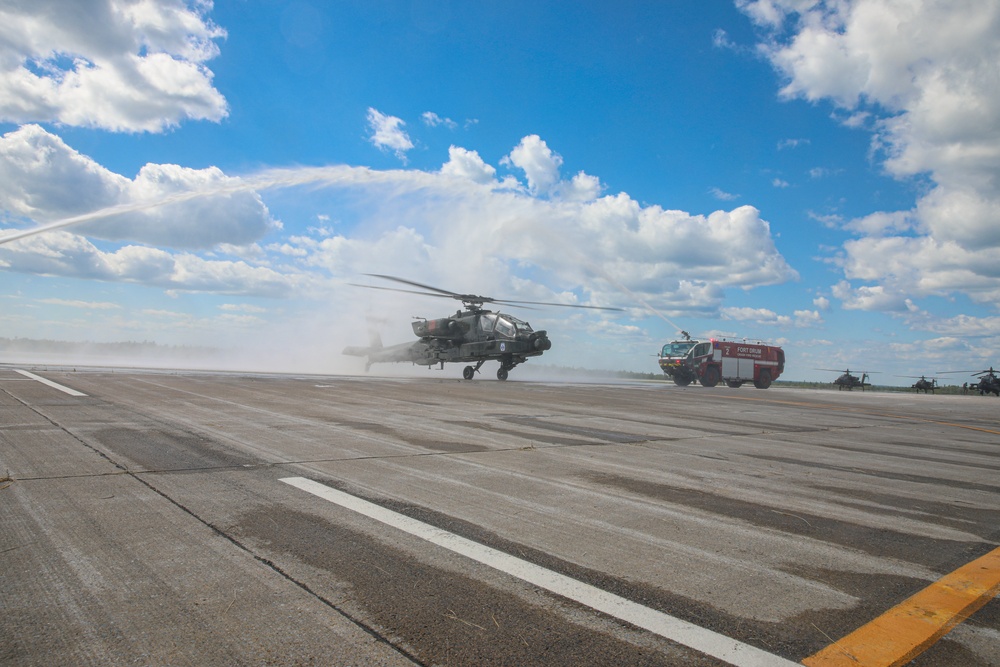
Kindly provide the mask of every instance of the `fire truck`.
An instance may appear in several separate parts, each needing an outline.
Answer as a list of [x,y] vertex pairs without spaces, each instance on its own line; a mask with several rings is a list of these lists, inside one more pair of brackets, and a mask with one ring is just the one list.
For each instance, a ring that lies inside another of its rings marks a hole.
[[777,379],[784,370],[784,353],[781,348],[764,344],[711,339],[707,341],[692,340],[683,332],[685,340],[673,341],[664,345],[659,356],[659,364],[664,373],[670,376],[677,385],[685,387],[696,380],[706,387],[714,387],[722,380],[731,388],[737,388],[749,380],[759,389],[767,389],[773,380]]

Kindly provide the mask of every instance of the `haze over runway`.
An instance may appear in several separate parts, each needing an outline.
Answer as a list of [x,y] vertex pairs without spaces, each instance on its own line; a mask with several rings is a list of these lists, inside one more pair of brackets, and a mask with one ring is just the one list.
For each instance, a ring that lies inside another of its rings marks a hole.
[[[6,664],[314,664],[780,665],[795,664],[877,664],[890,653],[922,666],[994,665],[1000,652],[1000,526],[1000,422],[994,397],[678,386],[663,382],[575,383],[451,379],[434,371],[417,377],[296,376],[11,366],[0,368],[0,662]],[[924,634],[902,625],[916,607],[937,625]],[[893,629],[891,643],[871,629],[875,620]],[[939,592],[976,590],[959,604]]]

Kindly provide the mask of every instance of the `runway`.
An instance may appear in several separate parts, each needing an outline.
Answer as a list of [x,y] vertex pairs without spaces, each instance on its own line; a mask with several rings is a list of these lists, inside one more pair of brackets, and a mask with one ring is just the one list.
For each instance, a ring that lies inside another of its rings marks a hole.
[[[408,377],[295,376],[4,366],[0,375],[0,664],[299,665],[722,665],[843,664],[1000,665],[1000,557],[1000,403],[996,397],[679,386],[662,382],[580,383],[479,379],[469,382],[431,371]],[[955,603],[926,592],[964,590],[968,599]],[[916,630],[900,624],[916,615],[922,619]],[[871,628],[891,626],[891,642]]]

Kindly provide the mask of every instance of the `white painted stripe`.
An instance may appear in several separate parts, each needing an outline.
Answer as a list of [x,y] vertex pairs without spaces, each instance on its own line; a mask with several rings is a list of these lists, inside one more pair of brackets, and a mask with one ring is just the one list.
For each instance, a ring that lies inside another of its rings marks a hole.
[[787,667],[799,664],[658,611],[507,554],[305,478],[293,477],[281,481],[341,506],[416,536],[532,584],[647,630],[680,644],[739,667]]
[[14,369],[19,373],[29,378],[47,385],[72,396],[77,396],[79,397],[86,396],[86,394],[59,384],[24,370]]

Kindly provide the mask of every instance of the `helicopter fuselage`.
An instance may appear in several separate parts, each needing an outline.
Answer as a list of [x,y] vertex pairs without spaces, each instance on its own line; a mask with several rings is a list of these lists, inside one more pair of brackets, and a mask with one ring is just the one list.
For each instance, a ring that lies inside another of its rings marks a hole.
[[476,367],[468,366],[462,375],[470,380],[486,360],[497,360],[500,364],[497,377],[504,380],[510,370],[530,357],[538,356],[552,347],[545,331],[534,331],[528,323],[507,314],[479,309],[456,312],[455,316],[433,319],[420,319],[412,322],[412,330],[419,340],[389,347],[347,348],[344,353],[368,357],[368,365],[375,363],[409,362],[428,366],[449,363],[475,363]]

